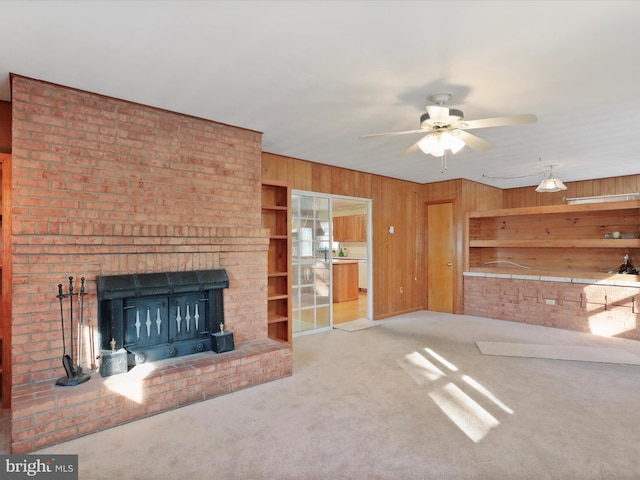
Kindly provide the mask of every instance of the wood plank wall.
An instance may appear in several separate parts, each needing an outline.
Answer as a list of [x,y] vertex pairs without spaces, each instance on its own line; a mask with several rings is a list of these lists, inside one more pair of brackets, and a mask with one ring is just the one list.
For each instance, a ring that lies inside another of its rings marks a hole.
[[[264,152],[262,158],[262,171],[263,179],[287,181],[293,189],[305,191],[372,199],[373,261],[370,270],[373,275],[373,318],[378,319],[423,309],[423,231],[424,219],[421,195],[422,185],[414,183],[282,156]],[[395,228],[395,234],[389,234],[387,228],[392,224]]]
[[[374,318],[378,319],[422,309],[426,306],[426,278],[424,245],[425,231],[425,206],[429,203],[452,201],[454,205],[454,219],[456,231],[456,284],[454,288],[454,312],[463,313],[463,270],[466,251],[463,247],[464,215],[467,210],[502,208],[502,190],[462,179],[432,183],[424,185],[273,154],[264,152],[262,158],[262,178],[287,182],[296,190],[349,196],[372,199],[373,239]],[[388,228],[392,224],[395,228],[395,234],[388,234]]]
[[522,187],[503,190],[503,208],[513,208],[535,206],[556,205],[565,203],[564,198],[588,197],[593,196],[632,193],[640,192],[640,175],[631,175],[627,176],[623,176],[572,182],[564,182],[568,190],[552,193],[539,193],[535,192],[535,186]]
[[0,101],[0,153],[11,153],[11,132],[12,124],[11,103],[6,101]]
[[[426,256],[424,250],[426,204],[452,200],[454,204],[454,222],[456,230],[456,281],[454,287],[454,313],[464,313],[463,273],[467,252],[464,246],[464,216],[467,211],[563,204],[565,198],[640,192],[640,175],[608,178],[566,183],[568,191],[542,194],[535,192],[535,186],[524,187],[504,190],[463,179],[438,182],[423,185],[263,152],[262,178],[289,182],[293,189],[373,199],[373,211],[374,318],[378,319],[426,308]],[[387,228],[393,224],[396,232],[390,236]]]

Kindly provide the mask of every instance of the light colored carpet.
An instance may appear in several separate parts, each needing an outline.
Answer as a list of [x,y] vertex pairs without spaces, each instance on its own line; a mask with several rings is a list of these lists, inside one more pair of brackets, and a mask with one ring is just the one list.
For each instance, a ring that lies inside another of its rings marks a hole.
[[628,351],[622,349],[614,348],[568,345],[545,345],[521,343],[501,342],[491,342],[475,341],[479,349],[484,355],[491,355],[534,358],[575,361],[608,363],[630,365],[640,365],[640,357]]
[[217,478],[229,480],[598,480],[640,479],[640,385],[637,366],[585,362],[517,361],[509,357],[482,355],[475,341],[573,345],[623,349],[640,356],[640,342],[483,318],[422,311],[378,321],[380,325],[355,334],[334,329],[293,339],[294,371],[292,377],[249,388],[57,445],[36,453],[79,454],[79,478],[94,480],[134,479],[141,480],[184,480]]
[[372,321],[365,318],[361,318],[356,320],[351,321],[337,324],[334,324],[334,329],[336,329],[350,332],[362,330],[378,326],[381,323]]

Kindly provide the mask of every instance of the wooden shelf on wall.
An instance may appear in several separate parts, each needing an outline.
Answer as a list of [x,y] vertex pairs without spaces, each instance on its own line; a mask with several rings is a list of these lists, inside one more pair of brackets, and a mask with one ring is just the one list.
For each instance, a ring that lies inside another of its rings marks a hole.
[[632,201],[577,205],[559,205],[469,212],[466,216],[465,245],[468,250],[466,271],[494,271],[498,269],[521,273],[544,271],[550,272],[569,273],[574,276],[596,276],[615,274],[627,254],[640,264],[640,240],[636,238],[604,238],[613,232],[627,233],[637,237],[640,233],[640,201]]
[[289,343],[292,341],[291,260],[291,210],[290,206],[291,190],[289,184],[273,181],[262,181],[262,227],[269,230],[269,243],[267,267],[268,336],[273,339]]
[[521,217],[529,215],[537,216],[543,214],[559,214],[576,213],[581,216],[586,213],[591,212],[614,211],[640,209],[640,200],[630,200],[628,201],[592,203],[588,204],[569,204],[512,208],[487,210],[468,212],[469,218],[498,217]]
[[523,239],[521,240],[470,240],[470,247],[500,247],[504,248],[508,247],[525,248],[622,248],[631,248],[635,249],[640,248],[640,240],[636,239],[539,239],[529,240]]

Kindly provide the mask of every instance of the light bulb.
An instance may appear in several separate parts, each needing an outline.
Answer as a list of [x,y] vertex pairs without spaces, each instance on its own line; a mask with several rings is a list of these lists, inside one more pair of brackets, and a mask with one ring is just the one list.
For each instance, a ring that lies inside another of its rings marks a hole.
[[461,150],[466,144],[461,140],[447,132],[443,132],[441,136],[442,143],[445,149],[449,149],[454,154]]
[[439,140],[435,142],[431,150],[431,154],[436,157],[441,157],[444,155],[445,149],[441,141]]
[[426,154],[431,154],[434,144],[438,142],[435,135],[428,135],[419,141],[418,145],[421,150]]

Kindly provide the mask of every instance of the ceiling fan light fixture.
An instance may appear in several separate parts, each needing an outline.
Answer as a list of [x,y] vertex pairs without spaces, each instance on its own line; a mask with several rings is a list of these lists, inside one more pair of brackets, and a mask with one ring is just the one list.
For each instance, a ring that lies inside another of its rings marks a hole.
[[426,136],[418,142],[418,147],[426,154],[436,157],[442,157],[445,153],[446,150],[450,150],[454,154],[456,153],[465,146],[464,142],[447,132],[435,134]]
[[549,177],[542,180],[542,181],[535,190],[536,192],[541,193],[551,193],[560,191],[568,189],[561,180],[552,176],[552,166],[550,166],[550,170]]

